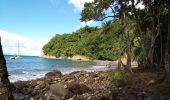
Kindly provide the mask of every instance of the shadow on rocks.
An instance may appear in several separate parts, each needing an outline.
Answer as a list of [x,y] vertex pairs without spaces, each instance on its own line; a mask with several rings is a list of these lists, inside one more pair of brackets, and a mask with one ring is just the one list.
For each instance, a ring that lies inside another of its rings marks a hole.
[[69,91],[70,91],[75,94],[80,94],[80,95],[84,93],[89,92],[91,89],[84,84],[81,84],[77,82],[73,82],[69,83],[67,87]]

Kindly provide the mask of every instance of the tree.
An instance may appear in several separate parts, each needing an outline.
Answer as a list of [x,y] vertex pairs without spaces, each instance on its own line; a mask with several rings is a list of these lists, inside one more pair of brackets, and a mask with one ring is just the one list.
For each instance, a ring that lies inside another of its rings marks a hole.
[[3,100],[13,100],[13,97],[12,92],[10,87],[11,87],[8,77],[8,73],[6,65],[6,63],[3,53],[1,42],[1,37],[0,40],[0,99]]
[[165,65],[167,76],[168,81],[170,82],[170,2],[168,2],[168,8],[169,16],[169,20],[168,31],[167,40],[165,52]]
[[127,64],[125,68],[127,69],[125,70],[132,72],[131,67],[131,41],[129,36],[127,24],[128,24],[128,20],[127,15],[125,10],[127,5],[126,6],[126,2],[124,3],[121,1],[120,0],[121,10],[120,16],[121,18],[123,30],[123,34],[124,33],[126,38],[127,52]]
[[[126,38],[127,48],[127,66],[126,64],[125,68],[127,71],[131,71],[131,41],[129,36],[127,24],[128,21],[126,9],[127,5],[127,2],[123,0],[118,1],[114,0],[94,0],[94,2],[90,3],[85,3],[84,6],[85,7],[82,12],[81,15],[81,21],[88,21],[93,20],[98,21],[102,21],[109,18],[114,21],[115,20],[120,16],[120,18],[122,22],[123,32]],[[120,63],[119,62],[118,67],[120,67]]]

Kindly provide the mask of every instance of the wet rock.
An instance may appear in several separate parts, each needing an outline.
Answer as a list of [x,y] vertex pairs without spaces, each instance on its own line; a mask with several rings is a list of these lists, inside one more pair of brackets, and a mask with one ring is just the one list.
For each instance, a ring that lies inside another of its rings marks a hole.
[[61,77],[62,75],[62,73],[60,71],[56,70],[52,72],[48,72],[48,73],[44,75],[47,77]]

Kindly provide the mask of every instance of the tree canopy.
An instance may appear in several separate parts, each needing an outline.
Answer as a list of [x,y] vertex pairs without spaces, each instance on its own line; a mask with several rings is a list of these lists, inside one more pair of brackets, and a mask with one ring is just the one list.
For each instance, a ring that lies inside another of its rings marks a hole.
[[[121,29],[120,28],[120,22],[118,21],[113,22],[115,23],[110,22],[104,23],[103,24],[101,28],[85,26],[86,27],[81,28],[74,32],[70,34],[57,35],[52,38],[43,48],[43,50],[44,54],[59,57],[70,57],[77,54],[80,55],[82,55],[90,57],[92,59],[97,59],[112,60],[116,60],[118,57],[118,48],[119,44],[118,43]],[[115,28],[110,28],[110,27],[114,27]]]

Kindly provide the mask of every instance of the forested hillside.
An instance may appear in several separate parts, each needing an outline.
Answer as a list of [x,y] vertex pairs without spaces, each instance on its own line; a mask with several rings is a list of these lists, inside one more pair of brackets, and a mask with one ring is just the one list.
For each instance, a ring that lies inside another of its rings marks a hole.
[[[161,0],[156,1],[148,0],[150,1],[145,0],[137,2],[134,0],[130,0],[126,2],[121,0],[116,1],[112,0],[96,0],[90,3],[85,3],[84,8],[81,13],[81,20],[86,22],[92,20],[97,21],[101,21],[105,22],[100,28],[94,27],[89,27],[87,26],[76,31],[70,34],[57,35],[51,39],[51,41],[44,46],[43,49],[44,54],[58,57],[62,56],[63,57],[69,57],[77,54],[82,55],[88,56],[92,59],[97,59],[118,60],[120,67],[121,59],[123,57],[127,58],[126,69],[131,71],[131,63],[134,59],[139,62],[137,63],[144,68],[157,68],[164,67],[168,73],[169,71],[169,35],[170,31],[168,27],[170,27],[169,20],[170,9],[168,0],[163,1]],[[143,8],[137,7],[140,2],[143,6]]]
[[85,26],[86,27],[81,28],[76,31],[72,33],[67,34],[59,35],[58,34],[51,39],[43,48],[43,50],[44,54],[59,57],[70,57],[74,55],[82,55],[90,57],[92,59],[111,60],[117,60],[118,58],[119,46],[119,42],[122,42],[122,48],[125,48],[124,40],[120,41],[119,37],[122,37],[121,32],[120,21],[110,22],[112,21],[104,23],[103,24],[101,28]]

